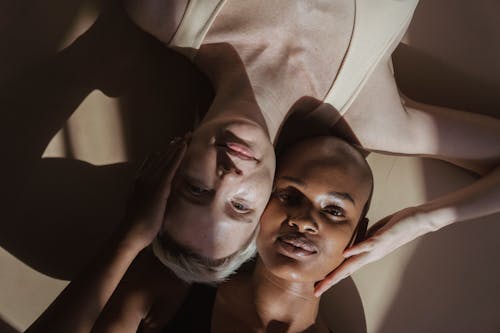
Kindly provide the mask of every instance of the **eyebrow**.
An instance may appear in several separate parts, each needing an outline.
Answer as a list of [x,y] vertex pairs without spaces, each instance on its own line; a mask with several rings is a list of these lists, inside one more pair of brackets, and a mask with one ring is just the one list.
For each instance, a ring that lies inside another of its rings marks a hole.
[[286,176],[280,176],[279,179],[282,179],[287,180],[296,184],[300,186],[305,187],[308,185],[302,181],[301,180],[294,177]]
[[[350,202],[354,205],[356,205],[355,201],[349,193],[345,192],[344,192],[333,191],[328,193],[328,196],[334,197],[336,199],[344,201],[346,200]],[[307,187],[307,184],[301,180],[294,177],[286,176],[282,176],[278,179],[283,179],[291,182],[294,183],[299,186],[303,187]]]
[[354,200],[350,194],[346,192],[340,192],[332,191],[334,192],[329,192],[328,195],[333,197],[337,199],[350,201],[353,205],[356,205]]

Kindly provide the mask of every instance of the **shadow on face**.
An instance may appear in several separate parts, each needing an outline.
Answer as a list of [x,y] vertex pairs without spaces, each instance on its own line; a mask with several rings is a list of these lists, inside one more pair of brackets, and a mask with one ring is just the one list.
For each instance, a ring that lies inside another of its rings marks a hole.
[[278,159],[274,190],[268,205],[261,218],[261,227],[257,242],[258,252],[264,264],[274,275],[287,280],[306,282],[319,281],[343,261],[342,253],[351,240],[370,196],[373,180],[368,164],[359,152],[343,140],[333,137],[318,137],[303,141],[287,149]]
[[174,241],[202,256],[212,259],[220,259],[231,255],[247,244],[255,229],[270,196],[275,165],[274,150],[268,136],[261,127],[249,120],[225,117],[211,120],[204,123],[194,132],[184,159],[176,175],[165,218],[164,229]]

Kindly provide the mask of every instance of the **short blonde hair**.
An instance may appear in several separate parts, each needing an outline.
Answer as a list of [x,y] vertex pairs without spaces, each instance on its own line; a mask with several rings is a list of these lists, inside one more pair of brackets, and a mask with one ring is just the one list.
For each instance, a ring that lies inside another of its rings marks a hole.
[[244,263],[256,255],[256,238],[260,228],[257,226],[250,238],[242,249],[224,258],[218,259],[213,259],[205,257],[186,248],[176,242],[166,233],[157,236],[152,244],[152,248],[154,255],[180,279],[189,283],[195,282],[204,283],[218,283],[224,281],[232,274]]

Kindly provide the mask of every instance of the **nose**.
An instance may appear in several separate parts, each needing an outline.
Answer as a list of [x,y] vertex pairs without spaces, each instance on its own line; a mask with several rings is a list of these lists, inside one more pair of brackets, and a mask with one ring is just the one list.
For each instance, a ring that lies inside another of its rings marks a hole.
[[297,216],[289,218],[288,221],[288,225],[300,232],[302,233],[317,234],[319,230],[318,225],[312,216],[308,215],[300,215],[302,216]]
[[242,175],[242,171],[236,166],[226,152],[219,150],[217,153],[217,163],[216,172],[218,177],[221,178],[225,176],[227,174],[231,174]]

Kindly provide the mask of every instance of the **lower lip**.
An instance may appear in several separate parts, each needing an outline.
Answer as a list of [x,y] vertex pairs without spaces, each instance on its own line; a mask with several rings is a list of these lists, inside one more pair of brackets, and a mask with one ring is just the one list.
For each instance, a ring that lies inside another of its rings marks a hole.
[[245,159],[255,159],[250,149],[249,148],[237,143],[226,143],[226,145],[231,151]]
[[278,238],[276,241],[277,251],[281,254],[285,255],[285,256],[300,260],[304,259],[317,253],[313,252],[297,247],[285,242]]

